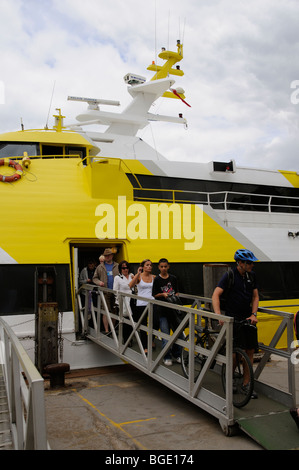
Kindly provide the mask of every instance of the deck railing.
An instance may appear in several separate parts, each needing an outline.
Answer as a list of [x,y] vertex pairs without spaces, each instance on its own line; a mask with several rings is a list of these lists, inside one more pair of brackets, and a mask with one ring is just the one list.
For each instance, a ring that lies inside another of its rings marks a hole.
[[144,188],[134,188],[134,196],[135,200],[155,202],[201,204],[208,205],[217,210],[231,211],[235,210],[252,211],[274,213],[299,213],[299,197],[295,197],[276,195],[250,193],[227,191],[209,192],[182,190]]

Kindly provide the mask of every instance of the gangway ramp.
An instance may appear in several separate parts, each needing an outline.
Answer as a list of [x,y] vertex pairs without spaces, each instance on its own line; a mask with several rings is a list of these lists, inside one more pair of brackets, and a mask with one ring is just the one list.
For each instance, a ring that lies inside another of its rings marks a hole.
[[[240,428],[257,442],[264,448],[268,450],[299,450],[299,433],[296,425],[289,412],[290,408],[288,405],[288,394],[281,390],[275,389],[276,393],[271,395],[271,389],[268,394],[267,391],[263,391],[263,387],[267,387],[266,383],[261,388],[257,383],[258,400],[251,400],[247,406],[241,409],[235,410],[235,418]],[[280,378],[275,378],[276,384]]]
[[[185,315],[179,326],[171,335],[167,335],[158,330],[153,329],[153,305],[166,305],[166,303],[154,300],[149,301],[143,313],[143,320],[134,321],[130,307],[130,299],[135,295],[118,293],[120,300],[119,312],[109,312],[105,298],[105,291],[112,291],[106,288],[96,288],[98,293],[97,306],[91,306],[91,314],[88,310],[86,301],[83,309],[80,299],[80,293],[85,289],[87,293],[95,288],[86,284],[77,291],[78,315],[82,329],[81,332],[85,337],[115,354],[125,362],[129,363],[218,419],[222,429],[227,436],[233,435],[237,427],[241,428],[266,449],[297,449],[299,442],[299,434],[288,410],[295,405],[295,370],[291,360],[293,333],[292,313],[260,309],[265,313],[279,315],[282,321],[269,345],[263,345],[264,354],[255,371],[255,387],[259,394],[259,399],[250,401],[246,407],[238,409],[233,406],[232,375],[232,334],[233,318],[222,316],[223,324],[212,346],[208,350],[194,344],[195,323],[201,324],[203,318],[208,318],[209,321],[218,320],[218,316],[203,309],[202,305],[210,303],[211,299],[197,296],[181,295],[188,306],[180,306],[167,303],[168,308],[181,311]],[[273,353],[284,357],[288,360],[287,375],[287,391],[281,391],[274,385],[264,384],[261,380],[264,367]],[[163,363],[163,358],[166,352],[175,343],[189,350],[189,378],[185,377],[180,364],[175,364],[171,367],[166,367]],[[198,378],[194,369],[194,351],[204,354],[206,358]],[[286,329],[289,347],[287,352],[277,349],[277,343]],[[111,331],[108,336],[101,331],[101,315],[107,316]],[[144,353],[140,338],[140,330],[146,331],[148,340],[148,354]],[[125,323],[131,325],[132,331],[125,343],[123,340],[123,327]],[[226,367],[226,387],[224,392],[220,373],[223,363]],[[279,426],[284,426],[285,435],[291,437],[285,440],[279,437]],[[156,342],[156,349],[151,348],[153,338],[159,338]],[[129,313],[128,317],[123,315],[125,304]],[[162,348],[161,338],[167,339],[167,344]],[[181,334],[184,332],[189,335],[189,341]],[[226,344],[225,350],[221,347]]]
[[257,409],[252,410],[252,415],[238,417],[239,413],[236,413],[236,421],[241,429],[258,443],[266,450],[299,450],[299,435],[297,427],[290,414],[288,409],[282,407],[276,402],[269,400],[264,400],[259,396],[258,401],[265,403],[266,401],[266,405],[259,415]]

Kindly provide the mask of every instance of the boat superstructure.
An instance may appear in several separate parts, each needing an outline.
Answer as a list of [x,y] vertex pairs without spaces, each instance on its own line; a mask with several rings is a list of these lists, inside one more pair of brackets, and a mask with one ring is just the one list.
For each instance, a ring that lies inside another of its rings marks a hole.
[[[22,130],[0,135],[0,175],[7,176],[15,174],[16,168],[9,161],[22,165],[16,181],[0,181],[1,215],[0,266],[1,314],[30,314],[34,312],[36,274],[41,266],[54,267],[56,274],[56,292],[61,311],[75,311],[75,294],[79,272],[91,256],[97,258],[107,246],[114,248],[116,260],[127,259],[135,268],[143,258],[150,258],[155,263],[162,257],[168,258],[184,292],[203,295],[203,265],[213,263],[231,263],[235,250],[245,247],[253,251],[260,261],[256,266],[260,278],[261,300],[269,304],[292,305],[298,303],[299,241],[299,177],[296,172],[263,170],[238,167],[235,161],[202,163],[198,162],[170,162],[140,138],[137,133],[152,121],[170,122],[186,126],[186,118],[153,114],[149,109],[159,98],[182,100],[188,105],[183,90],[175,86],[174,77],[184,75],[178,64],[183,58],[183,46],[178,40],[176,52],[163,50],[159,56],[165,63],[161,66],[153,63],[147,68],[155,74],[149,82],[142,76],[130,73],[124,77],[132,101],[122,112],[102,111],[103,106],[119,107],[118,101],[77,97],[68,97],[79,106],[87,102],[88,109],[77,116],[76,121],[66,125],[60,109],[55,116],[54,129]],[[102,133],[96,126],[107,126]]]

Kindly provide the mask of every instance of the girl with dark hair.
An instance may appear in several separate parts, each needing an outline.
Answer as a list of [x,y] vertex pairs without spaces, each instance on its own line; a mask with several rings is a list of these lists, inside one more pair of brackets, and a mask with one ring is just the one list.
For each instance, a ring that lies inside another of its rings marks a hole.
[[[152,273],[152,263],[150,259],[146,259],[141,262],[136,275],[135,275],[130,284],[131,289],[132,288],[137,285],[138,291],[138,295],[141,297],[145,297],[149,299],[153,299],[152,293],[152,289],[153,283],[155,277]],[[137,299],[136,306],[134,312],[134,321],[138,322],[147,305],[149,301]],[[147,346],[147,334],[144,330],[140,330],[140,336],[141,340],[145,353],[149,352],[148,351]],[[147,316],[145,314],[141,324],[147,326]],[[155,312],[154,310],[153,319],[153,328],[156,328],[155,316]],[[153,348],[155,345],[153,342]]]

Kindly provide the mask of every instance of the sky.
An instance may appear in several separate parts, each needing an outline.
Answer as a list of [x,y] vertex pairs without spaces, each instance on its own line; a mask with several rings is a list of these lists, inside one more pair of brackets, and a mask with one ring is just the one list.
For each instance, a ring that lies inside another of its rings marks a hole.
[[120,101],[120,109],[103,107],[102,109],[120,112],[132,100],[122,79],[127,72],[137,73],[150,79],[153,74],[145,69],[154,60],[162,64],[157,56],[163,46],[176,51],[176,42],[179,38],[184,46],[184,58],[180,64],[185,76],[176,78],[176,86],[183,87],[189,107],[178,100],[159,99],[149,112],[176,116],[181,112],[189,123],[187,128],[179,124],[153,123],[137,134],[170,160],[203,162],[236,160],[236,166],[299,171],[299,27],[299,2],[295,0],[151,0],[144,2],[132,0],[8,0],[0,0],[0,133],[20,129],[22,119],[25,129],[51,127],[56,108],[61,108],[66,124],[75,122],[75,116],[86,110],[86,104],[67,101],[69,95],[108,99]]

